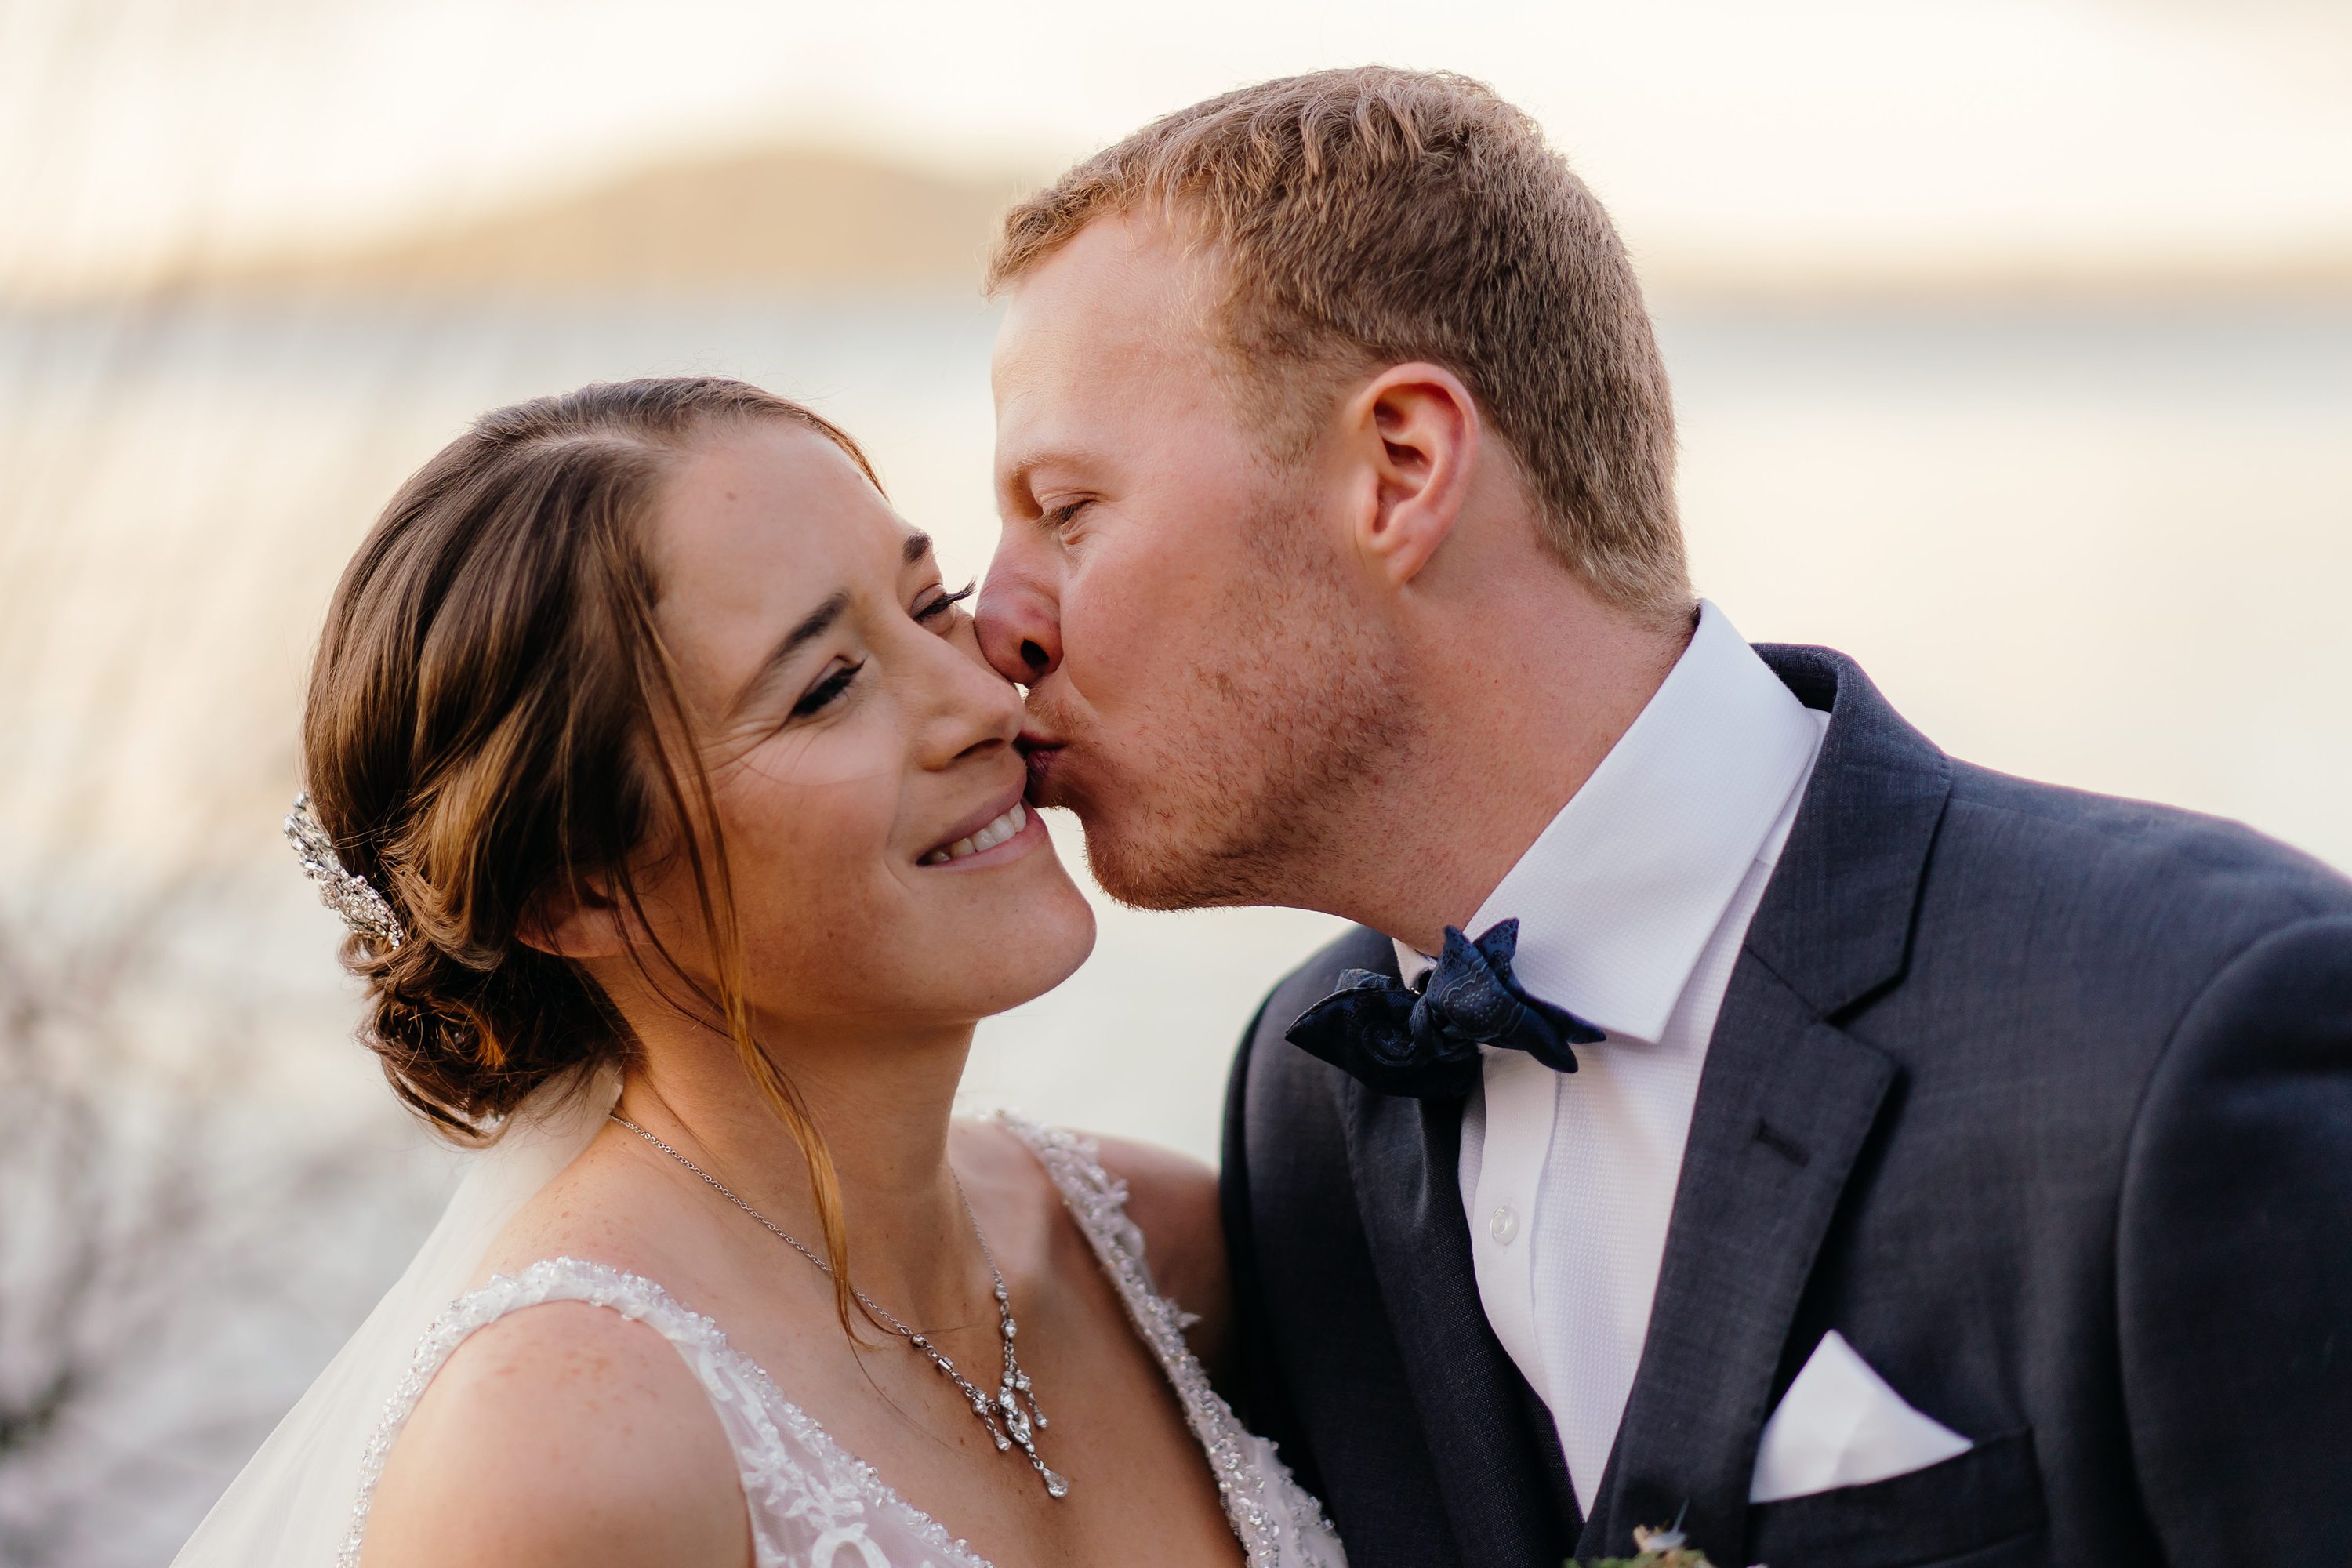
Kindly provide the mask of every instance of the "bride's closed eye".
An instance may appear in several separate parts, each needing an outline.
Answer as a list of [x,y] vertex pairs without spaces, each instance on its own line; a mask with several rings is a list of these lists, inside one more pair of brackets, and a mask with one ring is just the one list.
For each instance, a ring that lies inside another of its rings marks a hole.
[[957,605],[970,598],[976,591],[976,580],[958,590],[951,592],[940,592],[919,603],[912,612],[913,617],[919,621],[928,622],[947,615]]
[[791,710],[791,718],[797,719],[810,717],[829,706],[845,692],[864,666],[863,660],[854,664],[837,666],[831,669],[795,703]]
[[[793,705],[790,716],[796,720],[811,717],[832,705],[846,692],[864,667],[863,661],[837,666],[830,669]],[[976,581],[952,592],[936,592],[920,600],[909,614],[919,622],[933,622],[950,615],[955,606],[970,598],[976,591]]]

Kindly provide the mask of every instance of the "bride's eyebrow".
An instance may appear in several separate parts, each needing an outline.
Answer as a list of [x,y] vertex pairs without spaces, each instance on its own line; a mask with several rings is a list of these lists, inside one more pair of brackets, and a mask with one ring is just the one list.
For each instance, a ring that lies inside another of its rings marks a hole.
[[740,714],[765,685],[803,646],[826,633],[850,607],[852,600],[847,590],[835,592],[790,629],[743,683],[725,710],[729,721]]

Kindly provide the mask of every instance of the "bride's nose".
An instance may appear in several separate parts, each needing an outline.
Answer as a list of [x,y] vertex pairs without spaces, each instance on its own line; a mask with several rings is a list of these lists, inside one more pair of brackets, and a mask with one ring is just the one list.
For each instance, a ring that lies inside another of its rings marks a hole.
[[930,641],[939,657],[929,679],[933,700],[926,705],[919,740],[920,761],[928,767],[946,767],[962,757],[1011,747],[1020,732],[1024,715],[1018,689],[994,671],[970,642],[955,638]]
[[1008,551],[1000,550],[979,596],[975,616],[981,647],[992,667],[1007,680],[1034,685],[1058,666],[1061,657],[1057,597],[1044,574]]

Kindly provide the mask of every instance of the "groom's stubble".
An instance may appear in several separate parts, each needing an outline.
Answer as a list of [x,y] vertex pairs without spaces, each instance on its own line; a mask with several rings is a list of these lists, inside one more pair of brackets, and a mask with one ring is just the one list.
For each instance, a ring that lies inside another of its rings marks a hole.
[[1349,599],[1345,570],[1314,516],[1318,500],[1310,481],[1271,462],[1242,533],[1251,557],[1225,606],[1224,637],[1197,640],[1174,688],[1187,696],[1115,754],[1081,713],[1058,711],[1050,690],[1032,697],[1032,711],[1047,730],[1064,736],[1087,762],[1068,790],[1047,797],[1077,812],[1096,880],[1117,900],[1140,909],[1167,910],[1297,902],[1315,866],[1328,861],[1422,729],[1398,651]]

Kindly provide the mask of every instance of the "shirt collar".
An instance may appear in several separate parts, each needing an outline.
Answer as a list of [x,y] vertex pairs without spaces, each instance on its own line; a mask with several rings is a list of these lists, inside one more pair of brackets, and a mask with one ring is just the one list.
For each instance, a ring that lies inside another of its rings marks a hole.
[[[1615,1035],[1657,1042],[1704,950],[1785,808],[1809,776],[1822,731],[1812,717],[1712,604],[1703,602],[1697,628],[1681,658],[1629,730],[1484,902],[1466,929],[1474,937],[1502,919],[1521,921],[1514,971],[1528,989]],[[1431,967],[1431,960],[1399,942],[1399,962],[1408,981]]]

